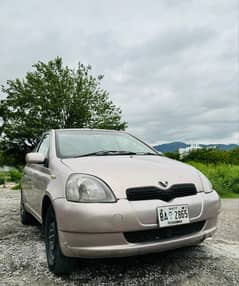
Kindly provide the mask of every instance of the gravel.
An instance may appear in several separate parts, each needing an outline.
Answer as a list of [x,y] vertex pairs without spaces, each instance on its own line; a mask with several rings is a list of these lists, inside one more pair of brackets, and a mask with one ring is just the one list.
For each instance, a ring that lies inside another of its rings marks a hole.
[[22,226],[19,219],[19,203],[20,195],[18,191],[0,188],[0,286],[12,285],[42,285],[130,285],[186,285],[190,286],[199,285],[239,285],[239,200],[235,199],[230,199],[222,200],[222,211],[219,218],[218,229],[216,235],[199,246],[180,249],[159,254],[148,255],[136,257],[115,259],[105,259],[94,261],[76,260],[76,267],[73,273],[68,276],[57,277],[49,272],[47,267],[43,237],[42,236],[40,226]]

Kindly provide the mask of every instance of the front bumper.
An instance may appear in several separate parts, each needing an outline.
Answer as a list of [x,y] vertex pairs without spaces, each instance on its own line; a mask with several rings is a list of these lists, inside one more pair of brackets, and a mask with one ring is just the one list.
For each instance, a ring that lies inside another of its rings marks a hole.
[[[54,201],[54,207],[56,214],[60,246],[64,255],[71,257],[98,258],[103,257],[115,257],[135,255],[168,250],[198,243],[213,234],[216,230],[217,216],[220,210],[220,200],[216,192],[214,191],[208,194],[202,193],[192,196],[180,198],[176,198],[169,202],[157,200],[139,201],[129,201],[125,199],[121,199],[117,203],[103,204],[85,204],[68,202],[64,199],[58,199]],[[175,205],[177,204],[188,204],[189,210],[190,222],[206,221],[203,227],[200,231],[191,234],[169,238],[160,241],[137,243],[129,243],[124,236],[124,232],[145,230],[158,229],[156,210],[157,207],[167,205]]]

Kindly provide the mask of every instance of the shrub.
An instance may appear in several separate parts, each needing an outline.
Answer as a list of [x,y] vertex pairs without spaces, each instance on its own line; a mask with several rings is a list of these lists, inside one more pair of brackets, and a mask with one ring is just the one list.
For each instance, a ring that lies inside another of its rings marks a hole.
[[13,169],[9,171],[10,181],[17,183],[19,183],[21,179],[22,175],[22,174],[19,170]]
[[230,150],[209,149],[204,148],[202,149],[194,150],[185,156],[184,155],[183,161],[188,162],[188,161],[192,161],[199,162],[207,164],[221,164],[219,163],[230,164],[239,165],[239,148],[237,148]]
[[239,177],[235,179],[234,179],[231,185],[231,191],[235,193],[239,194]]
[[21,188],[21,186],[19,182],[18,184],[17,184],[10,189],[14,190],[20,190]]
[[213,186],[216,191],[223,197],[229,197],[233,194],[239,194],[239,166],[237,165],[221,164],[213,165],[215,164],[205,164],[191,161],[189,163],[198,169],[207,176],[212,183]]
[[0,185],[4,185],[5,183],[5,179],[4,178],[0,178]]
[[178,152],[165,152],[164,155],[169,158],[177,160],[180,160],[180,156]]

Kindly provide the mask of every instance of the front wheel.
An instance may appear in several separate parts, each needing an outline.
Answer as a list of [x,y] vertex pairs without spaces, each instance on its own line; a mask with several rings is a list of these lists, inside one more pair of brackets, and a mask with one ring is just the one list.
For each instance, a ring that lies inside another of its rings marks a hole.
[[50,271],[57,275],[70,273],[71,269],[71,259],[64,256],[61,251],[59,243],[56,220],[54,211],[52,207],[49,207],[47,211],[44,227],[45,242],[47,259],[48,265]]

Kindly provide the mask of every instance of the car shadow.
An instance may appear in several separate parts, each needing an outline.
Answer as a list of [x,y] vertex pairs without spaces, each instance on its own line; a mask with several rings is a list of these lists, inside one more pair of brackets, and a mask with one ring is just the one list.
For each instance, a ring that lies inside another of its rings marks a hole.
[[[144,255],[121,258],[88,259],[74,259],[72,272],[69,276],[65,276],[66,281],[77,279],[78,282],[85,283],[91,283],[100,285],[102,283],[107,283],[107,281],[122,283],[128,279],[138,281],[137,283],[145,279],[148,281],[157,281],[157,283],[163,282],[166,276],[172,277],[173,275],[177,276],[181,273],[183,275],[187,275],[194,272],[202,262],[202,258],[206,252],[206,251],[203,245],[193,246],[172,250],[161,253],[156,253]],[[199,251],[201,254],[198,256]]]

